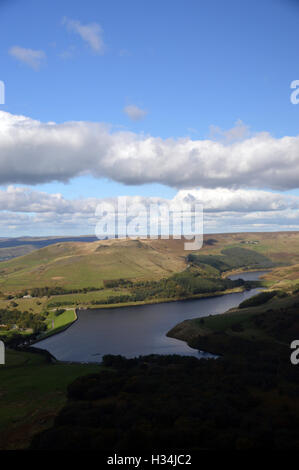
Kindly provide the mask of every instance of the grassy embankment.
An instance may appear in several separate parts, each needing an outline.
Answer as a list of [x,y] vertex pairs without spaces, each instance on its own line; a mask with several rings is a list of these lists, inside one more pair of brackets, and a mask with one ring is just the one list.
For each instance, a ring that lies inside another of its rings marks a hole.
[[67,309],[61,314],[57,316],[55,315],[55,311],[51,312],[50,313],[47,318],[47,330],[42,336],[43,339],[63,331],[71,325],[77,320],[77,317],[75,309]]

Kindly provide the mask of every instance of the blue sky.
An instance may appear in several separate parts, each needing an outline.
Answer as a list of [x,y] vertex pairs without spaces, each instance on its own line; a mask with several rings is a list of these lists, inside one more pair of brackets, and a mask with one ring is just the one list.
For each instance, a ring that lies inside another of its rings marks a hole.
[[[225,131],[234,127],[236,122],[242,121],[250,136],[267,132],[275,139],[298,135],[299,107],[290,103],[290,83],[299,77],[298,43],[299,7],[295,1],[264,0],[238,0],[180,1],[111,0],[107,1],[45,0],[10,1],[0,0],[1,61],[0,78],[6,85],[5,104],[0,105],[0,110],[13,115],[22,115],[42,123],[52,121],[58,124],[71,121],[105,123],[110,133],[124,132],[133,133],[139,140],[146,137],[169,139],[213,140],[216,128],[217,139],[226,137]],[[60,192],[65,199],[103,198],[121,195],[172,198],[181,190],[185,189],[183,182],[168,181],[167,176],[147,178],[117,178],[110,173],[89,172],[88,167],[69,178],[25,178],[3,180],[1,188],[4,192],[9,184],[30,190],[50,194]],[[271,185],[271,180],[266,178],[264,183],[253,178],[247,190],[262,190],[283,195],[299,195],[295,182]],[[34,231],[26,221],[22,227],[12,222],[10,231],[3,227],[3,235]],[[239,180],[216,184],[213,178],[208,185],[209,189],[229,185],[233,191],[238,186]],[[91,28],[98,42],[92,44],[92,36],[84,37],[78,31],[82,27]],[[186,187],[200,190],[204,184],[201,179],[189,182]],[[133,119],[128,107],[135,107],[140,114],[140,119]],[[37,52],[38,59],[29,59],[23,56],[29,50]],[[72,229],[62,226],[57,231]],[[76,231],[87,230],[78,225]],[[219,229],[228,230],[228,225]],[[28,157],[18,155],[23,160]],[[240,183],[244,188],[244,179]],[[134,185],[125,184],[134,181]]]
[[[192,1],[110,1],[25,1],[11,0],[2,4],[0,20],[1,34],[1,79],[5,81],[7,88],[5,109],[13,113],[21,113],[43,121],[89,120],[106,122],[116,126],[125,126],[136,132],[142,131],[163,137],[189,135],[189,129],[195,129],[200,137],[207,137],[211,124],[227,129],[239,118],[256,131],[268,130],[276,136],[297,135],[298,109],[289,104],[289,86],[291,81],[299,76],[298,43],[299,10],[287,1],[266,0]],[[96,55],[78,35],[70,33],[61,23],[64,17],[78,20],[84,24],[96,22],[102,26],[106,50],[103,55]],[[47,58],[38,73],[14,60],[7,52],[14,45],[45,51]],[[147,118],[139,123],[129,122],[122,110],[130,102],[148,110]],[[70,49],[73,57],[63,59],[59,56]]]

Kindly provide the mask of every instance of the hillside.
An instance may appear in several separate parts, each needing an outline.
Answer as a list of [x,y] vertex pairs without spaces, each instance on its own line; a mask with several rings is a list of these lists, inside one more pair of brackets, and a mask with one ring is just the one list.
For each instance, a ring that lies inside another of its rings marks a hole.
[[[63,242],[45,247],[23,256],[7,261],[0,262],[0,290],[5,292],[21,290],[27,288],[47,286],[59,286],[76,288],[91,287],[102,287],[104,280],[117,279],[122,278],[136,280],[148,280],[168,277],[172,274],[186,269],[188,262],[186,258],[189,254],[199,255],[200,260],[205,266],[213,264],[207,255],[212,255],[215,259],[223,261],[224,257],[232,257],[234,252],[236,260],[245,249],[252,254],[256,253],[255,260],[270,260],[268,266],[265,262],[263,267],[294,265],[299,264],[299,232],[282,232],[278,233],[246,233],[206,235],[203,248],[197,252],[184,251],[184,240],[130,240],[120,239],[91,242]],[[243,270],[242,266],[237,263],[230,266],[226,262],[225,271],[229,268]],[[252,262],[252,267],[260,265]]]
[[[144,418],[149,408],[157,413],[157,421],[171,424],[165,427],[165,436],[173,436],[170,431],[174,426],[180,437],[188,430],[187,441],[196,447],[199,441],[205,448],[219,436],[219,448],[225,444],[233,448],[259,446],[263,438],[272,439],[276,446],[297,445],[292,436],[280,436],[281,425],[279,417],[283,409],[282,423],[289,418],[297,391],[298,379],[289,364],[289,342],[296,337],[299,330],[297,315],[299,300],[298,292],[289,295],[279,292],[261,305],[232,310],[226,314],[185,321],[175,326],[168,335],[186,341],[193,347],[223,355],[221,361],[198,361],[188,358],[154,356],[135,362],[106,363],[106,370],[112,370],[113,377],[125,379],[117,385],[117,394],[124,393],[129,400],[123,405],[131,421],[118,423],[119,413],[108,412],[109,428],[94,439],[93,425],[89,426],[88,446],[104,439],[105,446],[118,447],[119,442],[114,442],[110,429],[125,425],[127,442],[136,445],[135,427],[137,421],[139,444],[142,449],[148,435],[154,440],[157,430],[148,425],[144,434]],[[274,265],[265,277],[268,285],[285,291],[295,289],[299,283],[299,233],[272,233],[206,235],[203,249],[196,252],[185,252],[182,240],[108,240],[89,243],[65,242],[45,247],[24,256],[0,263],[0,291],[7,293],[35,287],[49,286],[69,288],[102,287],[107,280],[131,279],[135,285],[112,283],[101,290],[28,298],[2,298],[0,308],[11,314],[24,310],[44,315],[49,335],[68,324],[68,316],[73,322],[74,314],[72,308],[57,317],[54,306],[85,306],[96,300],[101,303],[110,296],[137,295],[145,291],[154,295],[160,302],[159,290],[162,285],[162,293],[178,287],[193,291],[203,286],[206,293],[211,283],[226,282],[227,273]],[[0,395],[1,408],[8,410],[0,421],[0,448],[21,448],[27,446],[33,435],[45,429],[51,429],[33,439],[33,448],[61,445],[74,446],[73,440],[85,446],[82,431],[78,426],[78,434],[73,434],[72,413],[85,423],[90,415],[85,413],[84,401],[66,402],[66,386],[78,376],[97,371],[97,366],[56,364],[45,363],[43,358],[20,351],[8,351],[8,365],[2,371],[3,385]],[[106,386],[109,391],[109,409],[113,410],[120,396],[111,394],[111,375],[94,376],[101,383],[94,393]],[[101,416],[106,397],[95,396],[96,407],[92,411],[92,416]],[[271,433],[259,432],[257,424],[262,414]],[[82,383],[89,390],[89,379],[78,379],[68,389],[68,394]],[[219,432],[219,422],[230,426],[228,435]],[[181,411],[175,422],[171,422],[172,409]],[[60,428],[62,424],[69,440],[61,439]],[[197,404],[198,421],[194,422],[194,399]],[[171,392],[164,393],[169,383],[169,373],[172,378]],[[246,412],[240,424],[240,407]],[[52,427],[53,419],[65,404]],[[44,378],[42,386],[36,376]],[[14,372],[17,365],[18,369],[17,380]],[[208,428],[210,434],[202,440]],[[131,403],[138,407],[132,412]],[[32,383],[35,391],[32,402]],[[159,414],[162,408],[164,422]],[[299,416],[296,404],[296,421]],[[161,393],[164,398],[161,409]],[[243,441],[239,438],[241,428]],[[114,360],[107,356],[105,361]]]
[[100,369],[98,365],[90,364],[52,364],[46,356],[20,351],[6,350],[6,365],[0,368],[0,404],[1,408],[0,425],[0,450],[22,448],[27,447],[32,436],[37,432],[50,426],[55,416],[66,401],[66,390],[68,383],[77,377],[86,374],[94,373]]
[[272,291],[260,293],[241,303],[237,308],[233,308],[222,314],[188,320],[184,320],[169,331],[167,335],[187,342],[190,346],[223,355],[235,355],[238,341],[244,341],[254,349],[263,349],[262,343],[270,345],[272,349],[283,347],[286,351],[290,349],[290,345],[293,340],[298,338],[299,328],[298,308],[299,304],[299,293],[297,292],[288,295],[282,291]]
[[30,287],[39,287],[47,285],[55,285],[77,287],[87,287],[91,286],[102,287],[102,281],[106,279],[116,279],[120,278],[135,279],[150,279],[159,278],[184,269],[185,262],[182,250],[169,250],[159,246],[153,246],[149,243],[136,240],[107,240],[90,243],[61,243],[46,247],[29,254],[0,264],[0,289],[7,290],[18,290]]
[[184,339],[195,348],[220,354],[222,359],[197,359],[192,357],[173,355],[150,355],[129,359],[119,356],[107,355],[102,359],[105,369],[96,374],[75,379],[68,387],[68,400],[57,416],[52,427],[37,434],[31,442],[30,450],[105,450],[112,455],[124,449],[133,453],[137,446],[140,451],[150,452],[156,448],[168,454],[179,453],[186,448],[190,454],[197,451],[249,450],[254,451],[267,449],[269,454],[277,450],[298,450],[299,401],[298,368],[290,362],[290,344],[299,334],[298,296],[273,298],[262,307],[257,307],[189,320],[180,324],[169,333],[173,337]]
[[44,247],[62,242],[92,242],[97,240],[96,236],[59,237],[30,237],[8,238],[0,238],[0,261],[8,260],[17,257],[22,256],[26,254]]

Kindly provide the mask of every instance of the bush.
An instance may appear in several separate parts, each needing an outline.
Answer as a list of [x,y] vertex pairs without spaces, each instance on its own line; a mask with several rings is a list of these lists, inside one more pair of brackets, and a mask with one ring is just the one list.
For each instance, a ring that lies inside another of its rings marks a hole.
[[63,309],[57,309],[55,313],[55,316],[59,316],[65,312],[66,310],[62,308]]

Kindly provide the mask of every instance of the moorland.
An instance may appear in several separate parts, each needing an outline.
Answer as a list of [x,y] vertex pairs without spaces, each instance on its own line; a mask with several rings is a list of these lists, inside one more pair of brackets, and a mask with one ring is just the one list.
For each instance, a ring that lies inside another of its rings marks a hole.
[[[0,335],[8,345],[6,365],[1,367],[0,405],[1,409],[2,448],[25,448],[37,432],[50,429],[33,441],[33,448],[55,448],[63,431],[72,427],[66,447],[71,446],[78,437],[85,447],[103,446],[107,448],[128,447],[138,434],[142,448],[153,445],[158,422],[161,430],[159,439],[167,445],[178,446],[175,435],[183,433],[195,449],[200,435],[206,437],[200,440],[202,448],[255,448],[261,445],[278,448],[295,448],[299,442],[296,430],[299,424],[298,371],[289,361],[289,343],[299,335],[297,316],[299,301],[299,232],[294,232],[265,233],[214,234],[205,236],[203,248],[197,252],[184,252],[183,240],[105,240],[93,242],[61,242],[37,249],[27,254],[0,263]],[[219,354],[219,359],[210,361],[176,357],[154,357],[133,360],[106,358],[102,365],[62,364],[26,350],[26,344],[70,325],[75,319],[75,308],[131,305],[221,294],[251,288],[252,284],[227,279],[230,274],[251,270],[268,270],[260,285],[270,293],[224,314],[184,322],[175,326],[168,334],[188,342],[189,346]],[[157,381],[168,388],[164,395],[160,387],[152,396],[151,409],[166,410],[146,415],[145,405],[147,397],[142,383],[156,387]],[[128,426],[121,442],[118,437],[124,425],[119,419],[119,405],[124,412]],[[179,415],[173,410],[180,408],[184,395],[187,403]],[[230,428],[220,434],[229,415]],[[94,423],[88,421],[90,413],[97,417]],[[137,411],[143,419],[135,424]],[[281,428],[285,423],[288,429],[283,436]],[[96,373],[85,380],[78,377]],[[259,419],[261,415],[265,418],[261,427]],[[40,397],[36,407],[35,392]],[[80,422],[75,422],[75,415],[80,415]],[[76,387],[83,390],[81,395],[76,392]],[[122,379],[116,383],[120,370]],[[86,412],[96,406],[96,411]],[[187,368],[190,378],[186,380]],[[212,403],[207,406],[208,397]]]

